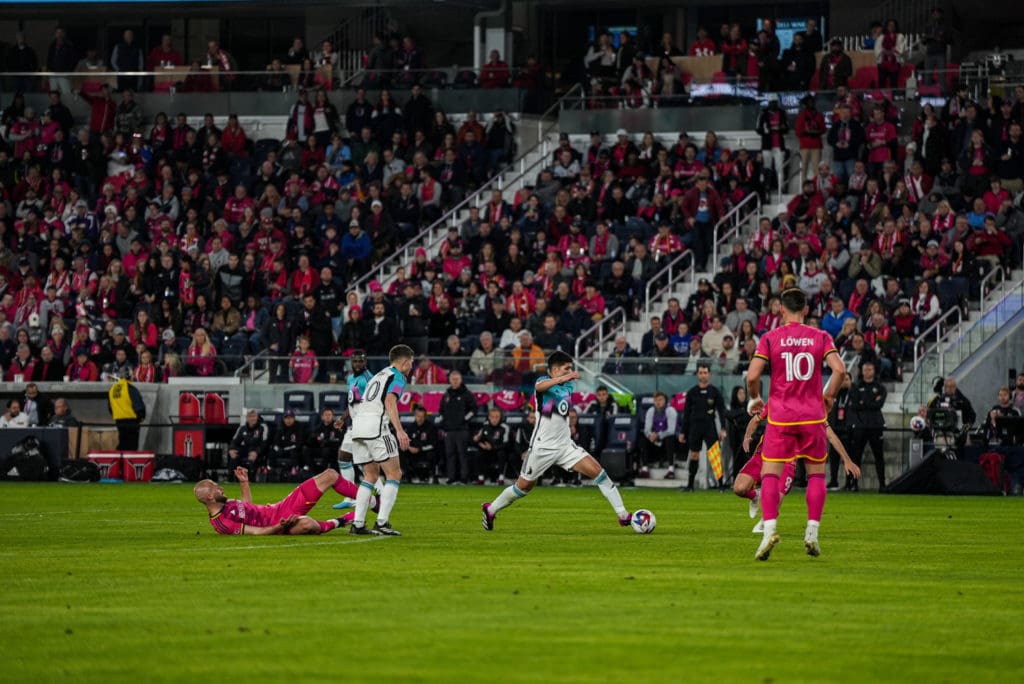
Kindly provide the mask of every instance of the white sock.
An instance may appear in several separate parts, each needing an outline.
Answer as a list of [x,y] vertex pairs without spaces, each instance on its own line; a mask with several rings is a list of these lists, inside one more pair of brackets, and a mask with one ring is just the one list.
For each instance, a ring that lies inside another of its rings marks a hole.
[[382,525],[387,523],[389,518],[390,513],[396,501],[400,484],[400,480],[395,480],[387,479],[385,483],[380,499],[380,508],[377,517],[377,523]]
[[608,501],[620,519],[628,516],[628,512],[624,505],[620,494],[614,481],[608,475],[603,469],[594,480],[601,492]]
[[372,484],[365,480],[360,483],[356,498],[355,517],[353,521],[353,526],[357,527],[361,527],[365,525],[367,513],[370,507],[370,502],[372,495],[373,488]]
[[820,521],[808,520],[805,535],[805,539],[810,541],[817,540]]
[[379,497],[383,494],[385,481],[383,477],[380,477],[373,485],[375,494]]
[[491,515],[495,515],[499,511],[507,507],[516,501],[526,496],[527,492],[522,491],[514,484],[503,490],[495,500],[489,504],[488,511]]
[[356,480],[355,468],[352,462],[343,461],[339,461],[339,469],[341,476],[351,482],[355,482]]
[[763,523],[764,534],[765,538],[769,537],[776,533],[777,527],[777,520],[773,519],[771,520],[764,520]]

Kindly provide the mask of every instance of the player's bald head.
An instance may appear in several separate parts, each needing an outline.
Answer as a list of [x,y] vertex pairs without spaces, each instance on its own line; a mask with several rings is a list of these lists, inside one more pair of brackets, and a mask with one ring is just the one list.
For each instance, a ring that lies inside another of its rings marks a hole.
[[218,487],[212,480],[205,479],[198,482],[194,488],[194,495],[199,502],[205,504],[213,500],[216,494]]

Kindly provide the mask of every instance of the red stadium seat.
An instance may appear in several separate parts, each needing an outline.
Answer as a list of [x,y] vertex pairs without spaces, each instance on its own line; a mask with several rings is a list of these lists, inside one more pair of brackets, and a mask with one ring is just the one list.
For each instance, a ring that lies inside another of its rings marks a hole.
[[686,393],[677,393],[671,399],[670,404],[678,413],[684,410],[686,403]]
[[180,423],[199,423],[203,422],[201,410],[201,404],[196,394],[189,392],[182,392],[179,396],[179,404],[178,411]]
[[397,401],[397,407],[400,412],[405,413],[413,411],[420,402],[421,397],[419,393],[408,390],[405,390]]
[[495,406],[505,411],[517,411],[522,409],[526,402],[525,398],[522,393],[511,390],[503,390],[492,395]]
[[443,396],[443,392],[427,392],[422,395],[422,404],[427,412],[430,414],[435,414],[439,412]]
[[859,67],[849,82],[849,87],[854,90],[864,90],[874,87],[878,80],[878,72],[876,66]]
[[227,424],[227,419],[226,405],[224,398],[215,392],[210,392],[205,395],[203,402],[204,408],[204,422],[211,424]]
[[486,406],[490,403],[491,399],[491,394],[487,392],[479,391],[474,391],[473,394],[477,402],[478,407]]
[[914,64],[903,64],[898,76],[897,85],[900,88],[904,88],[908,79],[914,75],[916,68]]
[[585,412],[596,400],[596,395],[593,393],[586,393],[574,392],[571,398],[572,406],[580,412]]

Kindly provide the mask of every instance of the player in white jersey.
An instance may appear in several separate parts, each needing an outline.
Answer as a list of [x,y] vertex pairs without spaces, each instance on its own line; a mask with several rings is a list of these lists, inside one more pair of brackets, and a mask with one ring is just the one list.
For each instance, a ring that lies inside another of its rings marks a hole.
[[630,515],[615,484],[594,457],[572,441],[568,421],[574,380],[579,378],[572,357],[559,350],[550,355],[547,361],[548,374],[540,377],[535,384],[537,419],[527,456],[521,473],[515,484],[508,487],[492,502],[481,504],[484,530],[493,530],[495,517],[499,511],[525,496],[535,486],[537,481],[550,467],[557,465],[567,470],[573,470],[593,480],[616,512],[620,525],[625,527],[630,525]]
[[[414,351],[406,345],[396,345],[389,352],[390,365],[372,377],[367,384],[360,403],[352,410],[352,453],[354,465],[361,467],[363,477],[357,494],[355,516],[350,533],[355,535],[378,534],[398,536],[399,532],[390,525],[389,516],[396,500],[402,474],[399,459],[399,450],[408,450],[409,439],[400,422],[397,401],[405,389],[406,377],[413,367]],[[375,485],[382,470],[385,478],[383,491],[380,497],[379,509],[373,530],[366,528],[365,523]]]
[[[373,375],[367,368],[367,359],[364,349],[355,349],[350,359],[351,372],[347,377],[348,392],[346,413],[343,419],[347,423],[338,457],[339,471],[345,479],[353,482],[357,481],[354,468],[352,453],[353,449],[352,422],[351,418],[355,407],[361,402],[367,385]],[[354,507],[355,501],[346,497],[344,500],[334,505],[334,509],[342,509]],[[383,483],[379,481],[375,485],[375,491],[378,496],[382,494]],[[375,501],[370,507],[376,507]]]

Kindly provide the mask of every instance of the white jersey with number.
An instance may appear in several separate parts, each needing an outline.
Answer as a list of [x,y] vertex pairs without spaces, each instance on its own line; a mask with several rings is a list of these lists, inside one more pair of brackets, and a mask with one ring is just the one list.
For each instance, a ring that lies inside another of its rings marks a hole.
[[354,439],[363,440],[377,439],[388,431],[388,420],[385,409],[385,399],[389,393],[399,398],[405,390],[406,380],[403,374],[395,367],[389,366],[372,377],[367,383],[360,403],[353,407],[352,416],[352,431]]
[[[572,382],[560,385],[556,385],[543,392],[536,392],[537,419],[530,445],[531,449],[540,449],[547,450],[568,448],[573,444],[568,422],[568,416],[571,406],[571,399],[573,388]],[[549,376],[541,376],[536,383],[550,380]]]

